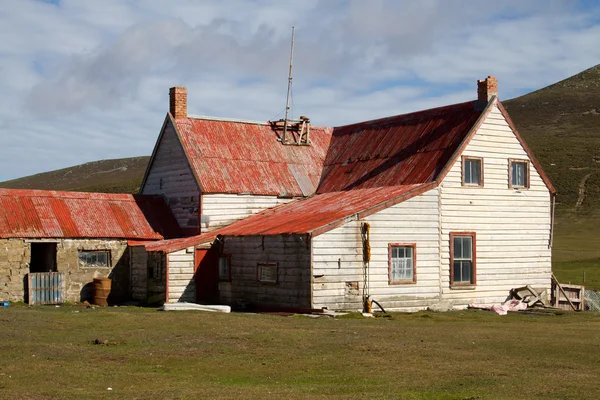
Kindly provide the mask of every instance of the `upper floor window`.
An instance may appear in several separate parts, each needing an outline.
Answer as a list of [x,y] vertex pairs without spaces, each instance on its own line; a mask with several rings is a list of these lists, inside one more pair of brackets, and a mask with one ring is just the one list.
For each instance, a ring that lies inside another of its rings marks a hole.
[[519,160],[509,159],[509,188],[529,188],[529,161],[525,160]]
[[478,157],[469,157],[463,156],[462,161],[462,184],[465,186],[478,186],[482,187],[484,182],[483,177],[483,159]]
[[389,284],[416,283],[416,265],[415,261],[416,255],[416,244],[388,244],[388,251],[389,277]]

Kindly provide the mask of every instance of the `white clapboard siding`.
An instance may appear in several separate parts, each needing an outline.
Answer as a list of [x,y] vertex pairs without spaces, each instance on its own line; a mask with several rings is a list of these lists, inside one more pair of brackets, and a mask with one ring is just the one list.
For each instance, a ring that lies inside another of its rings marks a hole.
[[[527,285],[550,289],[551,253],[549,248],[550,230],[550,195],[548,190],[534,166],[530,163],[530,188],[518,190],[509,189],[508,159],[528,159],[527,154],[498,109],[494,108],[480,127],[464,151],[463,156],[483,157],[484,163],[484,188],[463,187],[461,183],[462,165],[458,158],[440,186],[441,222],[441,263],[442,297],[456,306],[465,306],[471,303],[487,303],[505,301],[511,288]],[[477,283],[474,288],[450,288],[450,232],[476,232],[476,271]]]
[[[310,251],[307,245],[305,236],[292,235],[264,236],[257,236],[235,237],[226,237],[222,253],[231,255],[231,282],[219,282],[220,301],[226,304],[237,305],[288,307],[310,307],[311,278],[310,273]],[[278,263],[277,283],[262,283],[257,280],[257,263]]]
[[201,218],[201,228],[202,232],[207,232],[232,223],[256,213],[275,206],[286,203],[292,200],[291,198],[283,198],[275,196],[240,194],[205,194],[202,195]]
[[[369,216],[362,221],[351,221],[340,227],[312,239],[313,267],[313,308],[327,307],[331,309],[362,309],[362,298],[364,286],[364,268],[362,252],[361,223],[366,221],[371,225],[370,232],[371,258],[368,269],[369,273],[369,294],[386,309],[411,310],[421,309],[439,301],[440,294],[438,189],[433,189],[423,194]],[[417,282],[413,284],[393,285],[389,284],[388,268],[388,243],[416,243],[416,260]]]
[[196,298],[195,290],[194,271],[194,247],[167,254],[168,282],[168,296],[167,303],[182,302],[195,302]]
[[171,123],[168,122],[151,164],[146,182],[141,191],[142,194],[151,194],[164,195],[171,209],[181,228],[192,230],[198,228],[199,218],[199,202],[200,190],[186,157],[182,146]]

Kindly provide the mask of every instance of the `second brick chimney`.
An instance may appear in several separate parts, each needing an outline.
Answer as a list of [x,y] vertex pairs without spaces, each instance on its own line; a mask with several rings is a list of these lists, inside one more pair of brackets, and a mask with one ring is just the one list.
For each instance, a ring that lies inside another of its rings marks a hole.
[[488,103],[491,98],[498,95],[498,88],[497,79],[493,76],[489,76],[483,80],[478,80],[477,83],[478,101]]
[[174,119],[187,118],[187,89],[184,87],[172,87],[169,91],[170,106],[169,110]]

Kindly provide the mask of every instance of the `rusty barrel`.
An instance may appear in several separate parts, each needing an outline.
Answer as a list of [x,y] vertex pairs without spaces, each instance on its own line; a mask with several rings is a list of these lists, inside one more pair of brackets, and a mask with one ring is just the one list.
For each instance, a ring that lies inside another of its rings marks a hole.
[[111,289],[111,279],[107,278],[94,278],[93,283],[93,300],[94,304],[101,306],[108,306],[108,297],[110,293]]

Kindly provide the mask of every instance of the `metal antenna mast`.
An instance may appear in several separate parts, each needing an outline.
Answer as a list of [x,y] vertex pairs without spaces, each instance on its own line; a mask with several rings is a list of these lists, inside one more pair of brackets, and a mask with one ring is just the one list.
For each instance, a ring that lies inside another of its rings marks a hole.
[[292,25],[292,37],[291,44],[290,61],[289,72],[288,83],[286,103],[285,116],[284,127],[282,137],[282,143],[287,143],[286,138],[287,129],[288,125],[288,113],[290,108],[289,105],[290,95],[292,83],[292,66],[293,62],[294,42],[295,27]]

